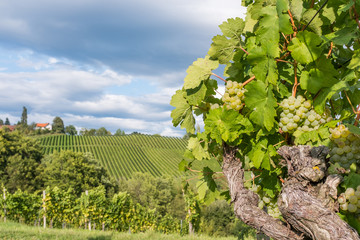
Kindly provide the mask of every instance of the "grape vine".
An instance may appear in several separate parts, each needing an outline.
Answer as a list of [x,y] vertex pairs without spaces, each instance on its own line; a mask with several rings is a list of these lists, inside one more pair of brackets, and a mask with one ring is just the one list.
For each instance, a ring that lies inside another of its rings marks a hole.
[[[284,181],[288,176],[288,171],[276,150],[285,145],[304,145],[317,146],[324,145],[330,148],[328,175],[334,173],[345,177],[339,192],[360,185],[359,169],[360,159],[360,130],[358,126],[360,115],[360,72],[359,19],[360,5],[353,1],[332,1],[276,0],[272,1],[258,0],[246,0],[242,2],[248,8],[245,20],[238,18],[229,19],[220,25],[222,35],[215,36],[206,57],[198,59],[188,69],[183,88],[175,93],[171,100],[171,105],[175,107],[171,114],[174,126],[180,126],[191,134],[185,160],[181,163],[183,170],[185,165],[191,166],[193,161],[203,161],[213,157],[223,164],[224,146],[231,146],[237,149],[236,155],[242,162],[244,186],[260,196],[259,208],[267,207],[269,214],[281,219],[281,214],[276,208],[276,201],[282,189]],[[344,207],[339,214],[360,232],[360,221],[351,221],[356,199],[352,196],[347,213]],[[206,194],[201,194],[204,200],[228,195],[219,192],[213,179],[207,178],[209,188]],[[203,132],[195,133],[195,115],[203,117],[204,125]],[[224,78],[212,73],[220,65],[224,65]],[[225,92],[218,98],[219,85],[225,83]],[[340,200],[343,205],[351,199]],[[212,76],[222,80],[219,84]],[[314,172],[320,168],[316,165]]]

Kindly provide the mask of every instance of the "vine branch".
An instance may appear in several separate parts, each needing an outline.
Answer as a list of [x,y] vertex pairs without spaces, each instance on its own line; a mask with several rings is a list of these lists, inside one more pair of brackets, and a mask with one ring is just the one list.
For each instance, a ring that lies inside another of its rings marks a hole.
[[210,74],[218,78],[226,83],[228,82],[223,78],[214,73],[212,73]]
[[243,83],[243,87],[244,86],[249,83],[256,78],[254,77],[256,76],[252,76],[252,77],[248,79],[248,80]]
[[294,64],[294,85],[292,91],[292,96],[294,97],[296,96],[297,86],[299,85],[297,77],[297,62],[295,59]]

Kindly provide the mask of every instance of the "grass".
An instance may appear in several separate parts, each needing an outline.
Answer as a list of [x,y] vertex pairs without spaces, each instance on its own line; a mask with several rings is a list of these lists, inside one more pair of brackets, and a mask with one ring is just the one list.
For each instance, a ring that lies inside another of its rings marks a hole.
[[196,236],[198,235],[190,236],[181,236],[178,234],[167,234],[169,235],[153,232],[139,233],[135,234],[103,231],[92,231],[80,229],[45,229],[41,227],[35,227],[7,221],[6,223],[0,221],[0,239],[5,240],[50,240],[54,239],[59,240],[106,240],[172,240],[235,240],[238,238],[232,237],[226,237],[220,238],[205,236]]

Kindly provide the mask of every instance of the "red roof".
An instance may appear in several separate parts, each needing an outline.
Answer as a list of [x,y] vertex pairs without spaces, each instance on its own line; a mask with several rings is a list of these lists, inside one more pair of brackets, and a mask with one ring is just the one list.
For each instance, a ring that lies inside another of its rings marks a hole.
[[0,126],[0,128],[2,128],[7,127],[10,131],[14,131],[16,127],[16,125],[4,125]]
[[37,122],[36,127],[45,127],[49,125],[49,123],[38,123]]

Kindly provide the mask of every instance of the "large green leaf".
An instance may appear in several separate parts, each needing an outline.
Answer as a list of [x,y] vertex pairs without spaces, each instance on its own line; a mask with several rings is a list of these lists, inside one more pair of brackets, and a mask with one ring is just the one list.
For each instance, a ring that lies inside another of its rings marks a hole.
[[291,52],[291,54],[295,60],[297,60],[299,63],[306,64],[310,63],[314,61],[320,57],[322,53],[322,49],[318,46],[324,41],[319,36],[311,32],[305,31],[298,33],[296,38],[293,38],[288,48]]
[[315,94],[320,90],[324,88],[331,87],[335,84],[338,83],[338,71],[336,71],[330,60],[325,58],[326,57],[323,57],[316,62],[315,66],[306,71],[304,70],[301,75],[300,82],[301,88]]
[[253,131],[253,127],[250,121],[237,112],[233,110],[224,110],[221,108],[210,110],[205,121],[205,133],[210,135],[212,139],[216,140],[217,143],[222,144],[223,141],[230,143],[234,142],[236,140],[241,140],[240,135],[243,134],[247,134]]
[[188,146],[187,148],[192,151],[193,156],[198,160],[209,159],[210,159],[210,155],[209,155],[207,143],[202,142],[201,143],[197,137],[191,137],[188,142]]
[[269,45],[265,45],[261,47],[256,47],[250,50],[249,53],[248,57],[248,61],[252,67],[252,71],[256,78],[257,79],[264,82],[269,82],[273,84],[275,84],[278,79],[278,74],[276,62],[274,58],[275,56],[269,56],[267,52],[267,48],[265,48]]
[[245,94],[245,105],[252,111],[250,115],[250,119],[261,127],[265,127],[269,131],[274,127],[275,121],[276,112],[275,107],[278,105],[272,91],[272,88],[270,87],[267,88],[263,82],[257,81],[250,82],[246,87],[247,92]]
[[179,125],[180,123],[181,128],[186,128],[187,132],[194,133],[195,131],[195,121],[194,117],[192,113],[192,108],[184,97],[184,91],[180,90],[178,90],[172,97],[170,104],[176,108],[171,112],[172,122],[175,127]]
[[216,61],[210,60],[210,59],[209,55],[204,58],[200,58],[196,60],[187,70],[187,75],[184,80],[184,88],[187,89],[197,88],[202,82],[202,81],[207,80],[210,76],[213,70],[217,68],[219,64],[218,61]]
[[233,59],[235,53],[235,49],[237,49],[240,44],[240,41],[236,39],[230,38],[230,39],[223,35],[218,35],[214,37],[213,37],[211,46],[208,52],[208,55],[213,59],[214,59],[218,60],[220,64],[226,64]]

